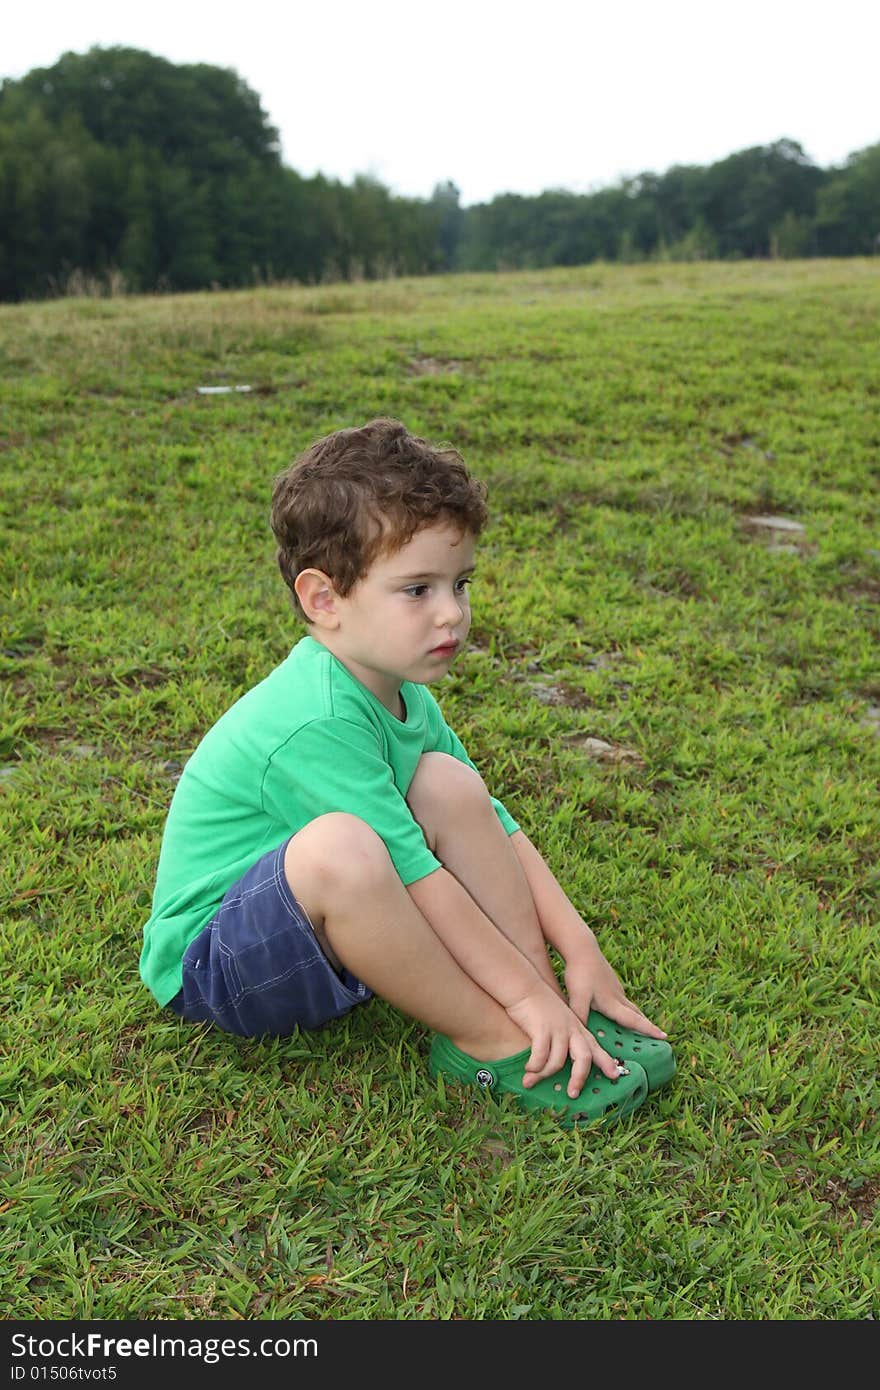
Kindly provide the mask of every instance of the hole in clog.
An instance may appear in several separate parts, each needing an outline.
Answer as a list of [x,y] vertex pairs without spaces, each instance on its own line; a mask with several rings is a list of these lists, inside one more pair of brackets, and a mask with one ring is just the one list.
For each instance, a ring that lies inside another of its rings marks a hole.
[[596,1036],[601,1038],[605,1036],[605,1031],[602,1029],[596,1029]]
[[642,1048],[638,1045],[634,1045],[633,1050],[636,1052],[640,1051],[641,1049]]
[[554,1087],[554,1091],[558,1092],[562,1090],[562,1086],[561,1083],[555,1083]]
[[598,1087],[594,1087],[592,1088],[593,1094],[599,1094],[600,1092]]

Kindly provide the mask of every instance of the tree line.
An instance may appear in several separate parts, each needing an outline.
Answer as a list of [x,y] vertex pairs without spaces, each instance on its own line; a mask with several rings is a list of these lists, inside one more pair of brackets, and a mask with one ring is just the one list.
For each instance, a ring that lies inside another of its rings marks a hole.
[[305,177],[282,163],[278,133],[270,124],[258,97],[234,71],[202,64],[177,65],[138,49],[97,47],[0,84],[0,300],[48,297],[80,288],[150,292],[294,281],[305,283],[470,270],[522,269],[605,261],[672,260],[869,255],[880,250],[880,143],[852,154],[840,168],[819,169],[793,139],[741,151],[709,166],[676,166],[659,175],[649,172],[589,194],[550,189],[537,196],[505,195],[463,209],[453,182],[438,183],[430,199],[399,197],[371,176],[357,176],[350,185],[323,176]]

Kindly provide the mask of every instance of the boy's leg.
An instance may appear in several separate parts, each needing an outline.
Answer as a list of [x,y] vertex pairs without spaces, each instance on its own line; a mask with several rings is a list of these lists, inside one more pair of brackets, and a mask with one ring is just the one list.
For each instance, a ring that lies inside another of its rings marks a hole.
[[[523,864],[497,817],[484,783],[476,772],[455,758],[437,752],[423,755],[407,797],[413,813],[422,826],[431,849],[497,927],[533,962],[541,974],[563,994],[551,967],[532,892]],[[636,1020],[624,1028],[593,1008],[587,1013],[586,1024],[604,1049],[628,1063],[638,1062],[645,1070],[651,1091],[666,1083],[676,1071],[673,1052],[665,1037],[629,1000],[624,1001]]]
[[407,794],[407,801],[433,853],[466,890],[500,931],[530,960],[541,975],[557,992],[562,993],[551,965],[532,894],[518,858],[490,800],[485,784],[475,771],[451,755],[435,752],[423,755]]
[[398,875],[383,842],[362,820],[344,813],[330,813],[313,821],[290,839],[285,854],[284,873],[292,893],[308,915],[320,943],[331,961],[342,964],[382,998],[432,1029],[449,1037],[462,1051],[475,1058],[492,1059],[508,1056],[528,1047],[529,1041],[500,1005],[466,974],[416,907]]
[[[630,1114],[648,1094],[645,1073],[635,1064],[613,1076],[593,1066],[576,1098],[566,1089],[574,1077],[574,1060],[555,1074],[551,1072],[527,1089],[523,1073],[530,1042],[501,1006],[462,969],[404,887],[380,838],[362,820],[343,813],[332,813],[314,820],[287,843],[284,857],[287,882],[301,909],[307,913],[318,941],[367,986],[406,1013],[435,1030],[430,1068],[467,1084],[513,1092],[526,1109],[555,1111],[566,1126],[588,1119],[605,1121]],[[462,896],[482,921],[484,917],[463,888]]]

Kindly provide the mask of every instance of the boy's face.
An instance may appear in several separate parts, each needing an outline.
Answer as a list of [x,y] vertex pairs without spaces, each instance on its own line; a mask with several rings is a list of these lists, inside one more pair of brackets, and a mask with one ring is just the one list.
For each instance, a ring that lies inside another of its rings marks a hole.
[[468,634],[471,618],[467,585],[474,567],[475,537],[447,522],[439,521],[418,531],[407,544],[390,554],[381,554],[347,597],[333,596],[333,626],[313,632],[394,714],[400,714],[399,687],[403,680],[428,684],[446,673]]

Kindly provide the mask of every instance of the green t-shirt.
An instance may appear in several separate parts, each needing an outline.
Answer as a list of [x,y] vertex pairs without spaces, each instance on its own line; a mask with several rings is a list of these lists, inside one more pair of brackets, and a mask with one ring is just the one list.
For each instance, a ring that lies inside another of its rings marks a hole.
[[[215,913],[227,890],[259,859],[319,815],[339,811],[356,814],[382,838],[403,884],[418,880],[440,868],[404,798],[423,752],[440,750],[474,766],[426,686],[404,681],[400,691],[407,717],[399,720],[319,642],[307,635],[278,667],[236,702],[206,734],[186,764],[173,797],[163,834],[151,914],[145,926],[140,975],[162,1006],[181,989],[183,953],[192,940]],[[500,821],[509,834],[519,828],[502,804],[492,797]]]

